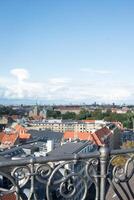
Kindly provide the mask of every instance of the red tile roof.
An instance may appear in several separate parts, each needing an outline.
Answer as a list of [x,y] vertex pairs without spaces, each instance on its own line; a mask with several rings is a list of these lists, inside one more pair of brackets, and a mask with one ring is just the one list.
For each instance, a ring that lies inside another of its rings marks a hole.
[[22,126],[17,124],[13,129],[12,132],[8,133],[2,132],[0,134],[0,142],[1,144],[9,147],[14,145],[17,139],[19,138],[20,139],[24,139],[22,140],[27,139],[29,139],[31,136],[31,134],[27,133],[27,132],[26,128]]
[[95,140],[98,140],[95,142],[99,143],[99,145],[105,144],[104,143],[104,137],[107,136],[109,137],[111,135],[111,131],[106,127],[104,127],[98,130],[94,133],[93,134]]
[[68,138],[74,139],[74,132],[72,131],[66,131],[64,134],[64,139],[70,139]]
[[64,134],[64,139],[76,139],[85,140],[89,140],[93,141],[93,138],[91,133],[89,132],[80,132],[66,131]]
[[100,139],[95,133],[92,134],[93,138],[93,142],[99,146],[102,146],[104,144]]
[[94,143],[100,146],[104,144],[104,137],[107,136],[109,137],[111,135],[111,131],[106,127],[102,128],[98,130],[97,131],[92,133],[90,132],[80,132],[66,131],[64,134],[64,139],[73,139],[88,140],[93,141]]
[[31,136],[31,134],[27,133],[27,129],[24,127],[18,124],[14,127],[16,133],[20,134],[18,135],[20,139],[29,139]]
[[7,134],[5,133],[1,141],[2,144],[9,143],[7,144],[14,145],[15,141],[17,140],[18,136],[17,134],[11,133]]
[[77,135],[80,140],[88,140],[92,141],[93,139],[93,138],[90,132],[81,132],[83,133],[79,132],[78,131]]
[[14,194],[8,194],[4,195],[1,197],[0,198],[2,200],[16,200],[16,195]]
[[0,132],[0,144],[2,140],[2,138],[3,138],[5,133],[4,132]]
[[27,132],[27,129],[24,127],[18,124],[14,127],[14,128],[16,132],[20,132],[18,133],[22,132],[21,133]]
[[25,133],[20,133],[19,136],[20,139],[29,139],[31,136],[31,134]]

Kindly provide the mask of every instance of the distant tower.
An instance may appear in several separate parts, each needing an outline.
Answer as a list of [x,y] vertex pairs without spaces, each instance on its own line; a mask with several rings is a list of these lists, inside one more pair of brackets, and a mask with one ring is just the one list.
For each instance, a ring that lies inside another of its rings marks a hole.
[[38,105],[36,105],[33,110],[33,115],[36,116],[38,115]]
[[47,113],[46,109],[44,109],[40,112],[40,116],[45,119],[46,119],[47,115]]
[[33,115],[33,111],[31,109],[29,112],[29,117],[32,117]]

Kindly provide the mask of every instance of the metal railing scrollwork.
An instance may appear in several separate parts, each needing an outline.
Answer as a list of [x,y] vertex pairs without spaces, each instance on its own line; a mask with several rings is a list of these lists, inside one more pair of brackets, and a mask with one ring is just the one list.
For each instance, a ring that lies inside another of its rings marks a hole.
[[108,147],[104,146],[99,148],[99,150],[88,154],[68,155],[61,157],[54,158],[49,156],[43,157],[39,157],[25,158],[20,160],[16,160],[0,161],[0,200],[7,196],[11,194],[15,196],[16,200],[57,200],[55,199],[82,200],[105,200],[109,199],[118,200],[134,200],[134,193],[132,188],[134,183],[134,149],[128,149],[110,150]]

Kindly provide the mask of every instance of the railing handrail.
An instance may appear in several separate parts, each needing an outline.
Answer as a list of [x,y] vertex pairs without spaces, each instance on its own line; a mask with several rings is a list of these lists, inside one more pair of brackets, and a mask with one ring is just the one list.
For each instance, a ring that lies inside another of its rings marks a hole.
[[[88,154],[67,154],[60,156],[55,156],[57,157],[47,155],[44,157],[35,157],[31,156],[23,158],[16,160],[3,160],[3,158],[0,162],[0,167],[11,166],[22,166],[28,164],[34,164],[39,163],[41,164],[51,162],[67,161],[70,160],[80,160],[85,159],[98,158],[100,157],[100,153],[99,151],[95,151]],[[134,148],[130,148],[132,149],[121,149],[113,150],[109,151],[109,156],[125,154],[132,153],[134,153]]]
[[1,160],[0,163],[0,167],[11,166],[22,166],[28,164],[34,164],[39,163],[41,164],[51,162],[67,161],[72,160],[78,160],[94,158],[99,158],[100,154],[99,150],[89,154],[67,154],[62,156],[58,156],[54,157],[54,156],[37,157],[31,156],[24,158],[23,158],[16,160],[3,160],[5,161]]
[[116,149],[118,150],[114,149],[116,150],[111,150],[110,153],[110,155],[117,155],[130,153],[134,153],[134,148],[131,148],[127,149]]

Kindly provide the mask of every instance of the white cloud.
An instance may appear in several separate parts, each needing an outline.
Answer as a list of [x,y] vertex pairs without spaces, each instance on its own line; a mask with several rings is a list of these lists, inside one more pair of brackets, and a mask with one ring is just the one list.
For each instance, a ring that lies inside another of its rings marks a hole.
[[104,74],[102,75],[107,74],[112,74],[112,72],[108,70],[95,70],[93,71],[99,74]]
[[85,68],[81,68],[80,71],[85,72],[94,73],[102,75],[112,74],[112,71],[103,69],[99,70],[97,69]]
[[13,69],[9,72],[16,77],[19,81],[27,80],[29,77],[29,73],[26,69],[20,68],[17,68]]
[[40,97],[42,96],[43,86],[41,83],[27,82],[20,82],[22,83],[12,84],[8,86],[7,87],[5,93],[5,97],[16,98],[36,98],[37,96]]
[[66,102],[90,102],[94,101],[101,102],[106,102],[121,101],[128,100],[132,98],[134,93],[134,87],[130,87],[130,85],[128,85],[118,84],[113,82],[110,84],[102,79],[102,82],[94,82],[90,80],[74,79],[63,77],[58,77],[54,78],[54,77],[47,80],[44,80],[44,82],[35,82],[30,80],[29,77],[29,72],[25,69],[20,68],[22,69],[12,69],[10,73],[10,77],[6,78],[7,77],[0,77],[0,97],[15,99],[36,99],[53,100],[54,103],[56,99],[61,101],[61,102],[66,100]]
[[54,93],[57,97],[56,92],[61,91],[65,89],[66,91],[66,89],[70,83],[71,81],[71,80],[67,78],[63,78],[59,77],[60,78],[52,78],[47,81],[49,92],[53,96]]
[[62,77],[58,78],[52,78],[48,80],[51,84],[65,84],[71,81],[69,80],[71,79],[65,78],[60,78]]
[[28,80],[29,76],[29,72],[26,69],[20,68],[21,69],[17,68],[17,69],[15,68],[10,71],[11,76],[8,78],[4,77],[0,77],[0,96],[6,98],[35,98],[39,93],[40,91],[40,97],[44,88],[42,83],[36,82],[32,82]]
[[111,102],[114,101],[119,101],[124,100],[124,101],[128,99],[132,95],[130,91],[125,89],[126,88],[118,88],[114,87],[116,88],[110,88],[110,90],[104,91],[106,92],[101,94],[103,95],[100,95],[100,97],[102,100],[103,101]]

